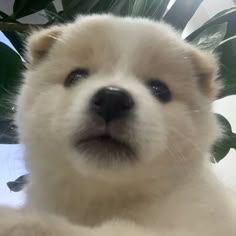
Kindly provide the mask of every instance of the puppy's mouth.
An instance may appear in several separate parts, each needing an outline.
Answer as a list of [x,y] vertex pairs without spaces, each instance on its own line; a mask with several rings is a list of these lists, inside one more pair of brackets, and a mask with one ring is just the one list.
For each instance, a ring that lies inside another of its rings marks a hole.
[[118,138],[114,137],[108,133],[103,133],[105,134],[93,135],[79,139],[76,143],[76,146],[79,150],[88,154],[90,154],[89,156],[100,159],[104,159],[107,163],[108,162],[116,160],[128,160],[132,161],[136,159],[136,156],[134,150],[129,143],[126,142]]
[[79,142],[79,144],[90,143],[92,145],[108,145],[116,147],[119,147],[126,146],[126,144],[108,134],[103,134],[101,135],[93,136],[82,139]]

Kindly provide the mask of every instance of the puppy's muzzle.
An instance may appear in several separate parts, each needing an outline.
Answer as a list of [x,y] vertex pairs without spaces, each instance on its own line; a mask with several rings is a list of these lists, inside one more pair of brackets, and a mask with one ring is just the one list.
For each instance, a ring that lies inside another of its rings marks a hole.
[[134,102],[133,99],[129,93],[125,90],[118,87],[112,86],[108,86],[110,87],[105,87],[97,91],[97,92],[93,97],[91,103],[91,105],[92,111],[102,118],[106,123],[107,124],[114,120],[116,120],[124,118],[130,113],[134,106]]
[[113,86],[109,86],[98,89],[92,97],[89,103],[89,111],[88,120],[85,121],[79,134],[75,135],[74,143],[76,148],[84,153],[94,161],[100,164],[103,163],[107,164],[119,161],[133,161],[137,160],[136,149],[133,147],[136,147],[131,140],[130,135],[131,130],[129,124],[134,117],[133,111],[135,106],[134,100],[128,91],[119,87]]

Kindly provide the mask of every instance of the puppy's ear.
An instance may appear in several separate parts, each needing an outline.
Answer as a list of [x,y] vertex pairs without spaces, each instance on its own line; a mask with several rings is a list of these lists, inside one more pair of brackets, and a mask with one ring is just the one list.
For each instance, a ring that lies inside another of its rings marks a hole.
[[62,32],[64,27],[62,26],[54,26],[47,29],[45,29],[33,32],[29,37],[27,41],[26,48],[26,55],[28,66],[29,67],[33,67],[39,63],[47,54],[52,46],[59,37]]
[[194,48],[191,48],[190,55],[190,57],[192,61],[194,71],[198,80],[198,83],[199,87],[203,94],[211,98],[215,98],[219,91],[221,87],[221,86],[218,80],[217,82],[218,66],[218,61],[216,56],[207,52],[202,51]]

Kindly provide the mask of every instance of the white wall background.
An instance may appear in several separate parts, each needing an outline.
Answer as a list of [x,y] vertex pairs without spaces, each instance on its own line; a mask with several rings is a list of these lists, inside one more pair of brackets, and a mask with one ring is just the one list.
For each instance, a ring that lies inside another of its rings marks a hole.
[[[6,185],[6,182],[14,180],[18,177],[26,172],[22,158],[23,151],[21,146],[17,145],[0,145],[0,204],[15,206],[20,206],[24,201],[24,193],[22,192],[16,193],[10,192]],[[233,0],[205,0],[198,10],[189,24],[187,25],[186,29],[183,33],[183,37],[187,36],[190,33],[201,25],[208,19],[220,11],[234,6]],[[236,190],[236,151],[232,149],[225,159],[219,163],[214,165],[214,169],[218,177],[227,185],[231,187]],[[236,96],[231,96],[220,100],[214,103],[214,110],[219,113],[225,116],[230,122],[232,126],[233,132],[236,132],[236,113],[235,108],[236,100]],[[0,5],[5,7],[5,13],[11,13],[12,5],[14,1],[12,0],[4,1],[6,0],[0,0]],[[38,15],[33,17],[35,23],[44,21],[44,17]],[[7,41],[0,33],[0,41]],[[25,17],[21,22],[27,22],[29,19],[29,17]],[[57,7],[61,8],[60,1],[56,1],[57,3]],[[32,22],[32,17],[30,18],[31,22]]]

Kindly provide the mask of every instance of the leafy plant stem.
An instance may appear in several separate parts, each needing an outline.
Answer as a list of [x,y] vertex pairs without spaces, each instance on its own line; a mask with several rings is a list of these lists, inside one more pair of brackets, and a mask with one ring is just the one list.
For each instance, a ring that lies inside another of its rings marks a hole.
[[231,140],[231,147],[236,150],[236,134],[234,133],[232,133]]
[[45,26],[46,25],[32,24],[23,24],[7,22],[0,22],[0,31],[10,31],[25,32],[31,29],[32,28]]

